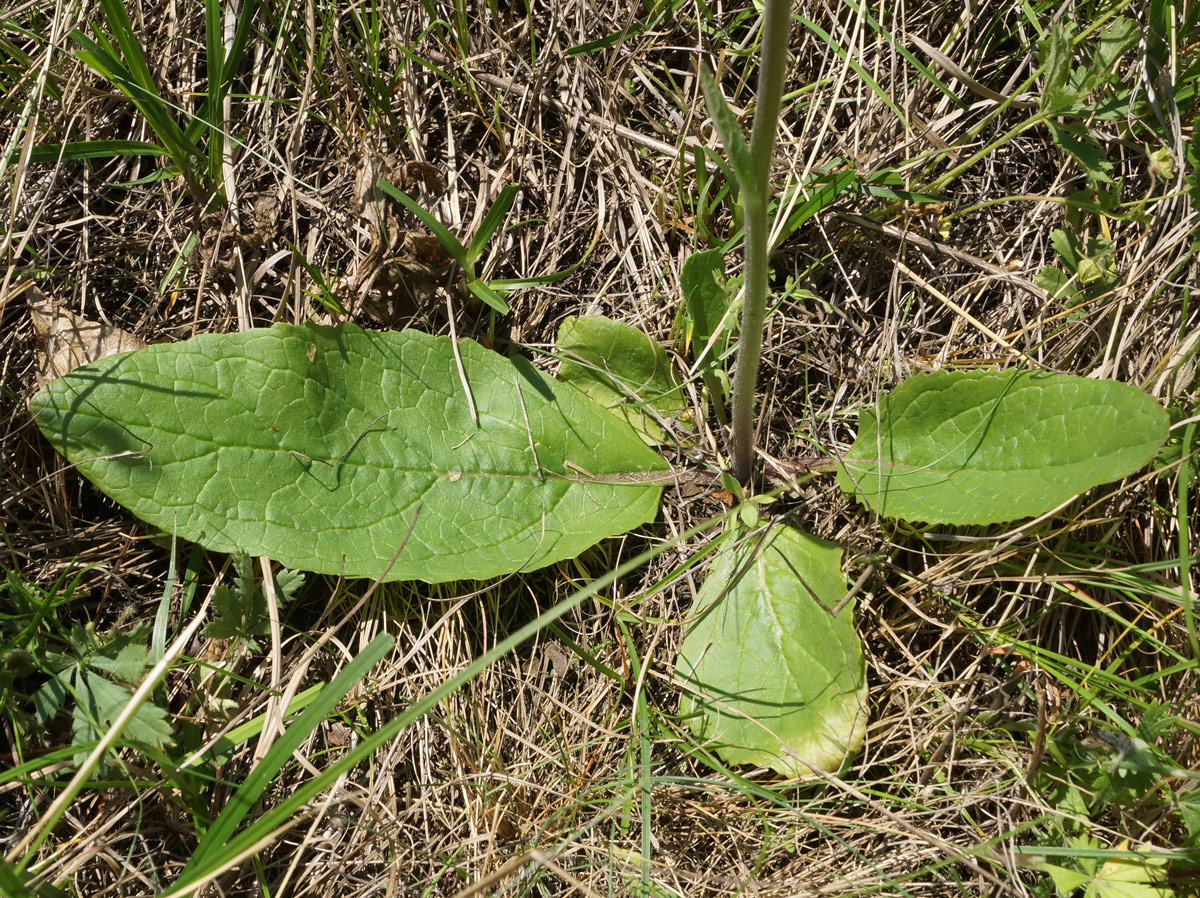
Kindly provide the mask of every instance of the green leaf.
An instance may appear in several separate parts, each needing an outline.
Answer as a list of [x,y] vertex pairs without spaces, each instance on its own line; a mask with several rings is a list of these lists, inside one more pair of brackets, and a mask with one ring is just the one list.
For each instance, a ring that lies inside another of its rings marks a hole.
[[762,540],[751,537],[717,556],[695,601],[700,615],[684,638],[675,678],[687,689],[680,706],[699,738],[716,741],[718,753],[729,763],[768,766],[784,776],[811,776],[811,770],[795,756],[823,769],[836,770],[862,745],[866,729],[866,681],[861,646],[853,627],[853,601],[832,614],[847,592],[838,546],[781,524],[772,528]]
[[503,187],[489,208],[476,232],[470,241],[466,249],[466,255],[472,266],[479,257],[502,223],[520,190],[520,185],[510,185]]
[[392,185],[381,177],[376,185],[387,194],[401,203],[436,236],[447,252],[468,276],[468,280],[473,279],[473,259],[468,256],[467,250],[462,244],[445,226],[405,193]]
[[[128,97],[141,112],[176,163],[185,168],[190,165],[190,157],[200,155],[198,148],[187,138],[167,110],[155,87],[144,59],[141,55],[135,38],[128,33],[118,41],[122,46],[131,45],[136,52],[127,61],[137,68],[137,73],[132,72],[114,55],[112,46],[99,34],[99,42],[93,41],[77,29],[71,32],[70,37],[80,47],[76,55],[88,66],[111,82]],[[124,14],[121,3],[106,3],[105,7]]]
[[51,721],[64,706],[68,695],[65,685],[58,677],[52,676],[33,692],[31,699],[34,708],[35,718],[44,731]]
[[1053,22],[1048,35],[1038,46],[1038,56],[1043,69],[1043,87],[1041,97],[1041,107],[1044,112],[1051,113],[1069,111],[1084,97],[1084,92],[1070,84],[1072,72],[1073,48],[1070,30],[1060,22]]
[[[843,193],[858,185],[862,179],[854,169],[831,173],[822,173],[815,175],[804,184],[793,184],[779,202],[774,204],[788,215],[781,227],[777,223],[772,229],[775,234],[771,248],[776,249],[813,217],[832,205]],[[900,198],[913,202],[941,202],[941,197],[926,197],[908,192],[891,190],[886,192],[895,197],[904,192],[909,194]],[[776,217],[777,211],[772,209],[772,218]]]
[[[254,637],[267,635],[270,631],[267,601],[256,576],[252,559],[244,553],[236,553],[233,557],[235,572],[232,588],[224,585],[218,586],[214,593],[212,618],[202,632],[206,638],[236,640],[252,652],[259,652],[260,646]],[[283,606],[305,582],[303,574],[284,569],[275,576],[278,605]]]
[[638,328],[600,316],[567,317],[561,326],[555,343],[561,360],[557,379],[576,386],[594,400],[625,419],[633,428],[653,441],[660,439],[663,432],[646,408],[652,408],[662,417],[677,417],[683,413],[682,399],[667,352]]
[[1167,438],[1168,414],[1150,397],[1130,385],[1070,376],[1018,371],[941,371],[914,377],[880,399],[878,407],[860,412],[858,436],[838,474],[839,484],[881,515],[928,523],[986,524],[1042,514],[1093,486],[1124,477],[1148,463]]
[[1113,70],[1122,55],[1139,41],[1141,34],[1141,30],[1135,20],[1119,15],[1101,30],[1089,71],[1089,78],[1096,82],[1105,82],[1113,77]]
[[1073,156],[1093,181],[1112,184],[1112,180],[1108,173],[1112,170],[1113,166],[1092,133],[1079,123],[1061,123],[1047,122],[1053,141],[1063,150]]
[[[75,675],[74,684],[79,703],[75,707],[73,727],[73,745],[81,746],[99,739],[109,728],[132,698],[129,690],[87,670],[78,670]],[[160,749],[171,743],[173,734],[170,721],[165,711],[148,701],[139,707],[124,730],[124,737],[132,741],[141,742]]]
[[138,626],[126,633],[118,634],[105,641],[101,647],[89,653],[86,659],[87,666],[110,673],[123,683],[135,683],[151,665],[146,644],[146,626]]
[[443,580],[491,577],[569,559],[604,537],[626,532],[650,519],[656,510],[666,463],[623,423],[569,385],[556,383],[522,360],[509,360],[466,339],[460,343],[461,377],[451,339],[414,332],[378,333],[347,324],[332,327],[279,325],[238,334],[206,336],[104,358],[51,383],[32,398],[31,411],[50,442],[106,493],[150,524],[216,551],[266,555],[291,568],[357,577],[377,577],[403,545],[387,579]]
[[48,883],[41,884],[34,886],[29,885],[29,881],[32,877],[27,871],[21,870],[7,860],[0,859],[0,894],[10,898],[66,898],[66,893]]
[[680,271],[680,284],[687,314],[692,324],[690,339],[694,358],[699,362],[706,358],[722,358],[728,346],[729,335],[735,325],[734,316],[727,314],[732,303],[725,284],[724,252],[718,248],[692,254],[685,260]]
[[470,292],[482,302],[500,314],[506,314],[510,311],[510,307],[498,292],[481,279],[476,278],[467,281],[466,285]]
[[754,164],[753,158],[739,122],[727,103],[719,86],[706,65],[702,64],[698,67],[708,109],[740,188],[747,193],[752,193],[756,188],[759,175]]
[[306,708],[287,728],[250,772],[203,837],[177,879],[177,885],[184,884],[225,848],[236,835],[239,825],[256,807],[263,794],[292,755],[307,740],[354,686],[365,679],[376,664],[393,648],[395,640],[392,635],[384,633],[378,635],[325,685]]
[[303,572],[290,570],[285,568],[275,573],[275,581],[278,601],[281,606],[294,599],[306,580]]
[[1076,305],[1083,297],[1083,291],[1079,289],[1076,281],[1061,270],[1052,266],[1045,266],[1034,277],[1035,284],[1045,290],[1052,298],[1062,298],[1065,306],[1070,307]]
[[[61,160],[80,160],[126,156],[166,155],[167,151],[160,145],[148,142],[129,140],[92,140],[86,141],[71,142],[64,144],[47,144],[36,146],[31,151],[30,162],[53,163]],[[19,153],[18,147],[9,158],[14,160]]]
[[1050,234],[1050,244],[1063,261],[1071,268],[1076,267],[1083,254],[1083,251],[1076,236],[1062,228],[1054,228]]
[[[1083,873],[1047,863],[1039,863],[1037,867],[1050,875],[1060,895],[1068,896],[1083,888],[1083,898],[1171,898],[1175,894],[1166,881],[1165,858],[1139,852],[1137,856],[1115,854],[1104,859],[1103,864],[1091,863],[1087,867],[1088,872]],[[1118,847],[1118,851],[1128,851],[1128,842],[1122,842]]]
[[1072,895],[1077,889],[1086,885],[1091,881],[1091,876],[1071,869],[1047,863],[1039,863],[1038,868],[1050,876],[1059,895],[1064,896]]

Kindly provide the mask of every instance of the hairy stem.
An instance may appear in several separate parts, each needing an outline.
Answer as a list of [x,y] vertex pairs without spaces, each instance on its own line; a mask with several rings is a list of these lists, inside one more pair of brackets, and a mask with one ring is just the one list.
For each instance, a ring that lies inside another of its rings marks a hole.
[[767,211],[771,181],[770,172],[780,110],[790,30],[791,0],[766,0],[762,26],[757,100],[750,143],[755,183],[741,185],[745,226],[745,280],[736,368],[733,382],[731,456],[733,474],[742,483],[748,483],[753,472],[755,422],[754,407],[757,374],[760,362],[767,294],[769,230]]

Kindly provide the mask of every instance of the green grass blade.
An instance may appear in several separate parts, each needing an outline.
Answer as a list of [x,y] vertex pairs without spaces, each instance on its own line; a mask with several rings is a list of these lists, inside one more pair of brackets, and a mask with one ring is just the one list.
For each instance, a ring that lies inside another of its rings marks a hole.
[[395,639],[389,634],[381,634],[373,639],[369,645],[344,667],[272,746],[243,782],[203,838],[179,877],[179,883],[185,883],[204,867],[206,860],[230,842],[238,826],[253,809],[274,777],[300,746],[332,711],[353,686],[366,677],[370,671],[392,648]]
[[9,898],[65,898],[65,893],[49,884],[42,884],[33,887],[28,884],[29,874],[19,870],[7,861],[0,859],[0,893]]
[[520,185],[506,185],[500,192],[484,217],[479,228],[468,244],[466,251],[466,255],[472,266],[479,258],[484,248],[499,228],[521,189]]
[[223,168],[225,144],[221,126],[226,88],[225,72],[226,66],[223,38],[222,6],[220,0],[205,0],[205,35],[207,74],[207,97],[199,117],[193,121],[191,125],[216,125],[209,128],[207,140],[207,151],[208,174],[212,185],[223,183]]
[[469,277],[473,274],[466,248],[462,244],[448,229],[410,197],[381,178],[377,184],[384,192],[401,203],[421,221],[439,240],[450,256],[467,272]]
[[1189,495],[1193,472],[1193,452],[1197,427],[1194,421],[1185,426],[1182,442],[1182,458],[1177,476],[1179,573],[1181,586],[1180,598],[1183,604],[1187,631],[1193,661],[1200,663],[1200,639],[1197,634],[1195,611],[1195,595],[1191,587],[1191,553],[1189,535]]
[[486,282],[492,289],[501,294],[534,287],[541,286],[557,282],[573,274],[579,268],[578,263],[570,267],[570,268],[544,275],[521,278],[501,279],[490,279]]
[[887,105],[899,122],[903,123],[907,121],[905,114],[891,97],[890,93],[882,87],[869,71],[844,48],[824,29],[811,20],[802,16],[797,16],[796,20],[815,35],[864,81],[878,98]]
[[101,0],[101,6],[110,31],[120,50],[133,81],[149,94],[157,98],[157,88],[122,0]]
[[[822,175],[823,180],[815,185],[810,184],[806,187],[807,197],[789,211],[786,221],[779,227],[775,228],[775,237],[772,243],[772,251],[776,248],[808,221],[829,206],[843,193],[855,186],[859,181],[859,175],[852,170],[836,172],[830,177]],[[786,203],[790,202],[799,188],[795,187],[784,200],[782,206],[786,209]]]
[[511,311],[510,307],[496,290],[492,289],[487,283],[480,279],[474,279],[467,282],[467,289],[482,302],[500,314],[506,314]]
[[191,176],[191,159],[199,154],[198,148],[187,139],[173,118],[169,115],[161,98],[154,89],[148,91],[138,83],[132,74],[119,59],[110,52],[110,47],[94,41],[76,29],[70,33],[71,39],[80,47],[75,53],[84,63],[108,80],[130,99],[146,118],[151,128],[162,142],[167,152],[183,170],[186,178]]
[[175,885],[161,894],[160,898],[180,898],[195,891],[200,881],[214,871],[225,858],[234,858],[258,844],[268,844],[294,817],[302,807],[332,785],[337,779],[367,759],[405,728],[428,713],[499,659],[575,609],[581,604],[661,554],[701,533],[725,519],[726,515],[718,519],[705,521],[674,538],[641,553],[586,586],[501,641],[440,686],[431,691],[378,730],[362,739],[356,747],[318,775],[305,783],[227,842],[223,851],[212,855],[207,868],[198,864],[194,856]]
[[[144,141],[124,140],[94,140],[72,142],[64,144],[49,144],[33,147],[29,161],[39,163],[54,163],[60,161],[73,161],[112,158],[122,156],[156,156],[169,155],[167,150],[159,144]],[[15,150],[9,161],[15,159],[18,154]]]

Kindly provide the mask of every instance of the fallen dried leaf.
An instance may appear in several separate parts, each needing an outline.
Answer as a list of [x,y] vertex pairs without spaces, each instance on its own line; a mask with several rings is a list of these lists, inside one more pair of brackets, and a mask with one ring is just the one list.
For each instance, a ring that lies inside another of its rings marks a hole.
[[146,344],[130,333],[114,326],[89,320],[64,309],[45,295],[36,287],[30,285],[25,292],[35,333],[38,338],[36,385],[37,389],[82,365],[116,353],[143,348]]

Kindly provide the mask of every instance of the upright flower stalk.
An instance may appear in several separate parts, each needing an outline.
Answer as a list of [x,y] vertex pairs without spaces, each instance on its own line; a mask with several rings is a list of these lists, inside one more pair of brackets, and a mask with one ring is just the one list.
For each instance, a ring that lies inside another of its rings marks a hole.
[[768,205],[770,193],[772,160],[781,105],[791,21],[791,0],[765,0],[761,39],[757,98],[749,147],[750,168],[734,166],[741,192],[745,222],[744,255],[745,272],[743,305],[733,384],[730,454],[733,474],[741,483],[748,483],[753,473],[756,383],[762,349],[767,293],[769,236]]

